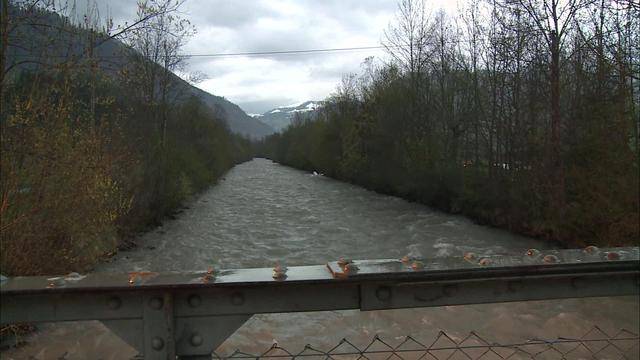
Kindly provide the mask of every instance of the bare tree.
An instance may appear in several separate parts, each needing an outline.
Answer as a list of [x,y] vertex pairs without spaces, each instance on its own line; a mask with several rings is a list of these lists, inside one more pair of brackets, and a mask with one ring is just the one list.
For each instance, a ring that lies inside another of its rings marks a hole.
[[475,165],[474,169],[479,169],[478,165],[480,157],[480,118],[483,113],[481,97],[480,97],[479,70],[483,39],[482,34],[484,30],[481,24],[480,0],[473,0],[469,2],[468,7],[461,14],[466,26],[466,36],[468,44],[468,52],[471,64],[469,71],[472,75],[473,89],[473,106],[472,115],[473,121],[473,161]]
[[136,52],[134,56],[134,67],[142,74],[141,85],[145,95],[145,99],[149,105],[159,105],[159,113],[154,115],[160,118],[161,145],[165,148],[166,144],[168,97],[174,71],[180,70],[186,59],[180,52],[187,39],[195,33],[195,29],[187,20],[174,13],[185,1],[161,0],[139,0],[138,5],[138,19],[146,19],[151,14],[159,14],[148,21],[148,26],[131,31],[125,40]]
[[383,45],[399,69],[407,73],[408,77],[410,102],[409,117],[406,128],[410,136],[427,137],[431,130],[430,112],[424,107],[428,102],[425,97],[429,96],[430,81],[425,81],[433,49],[432,43],[435,25],[427,11],[424,0],[403,0],[398,3],[398,8],[395,25],[390,25],[385,32]]
[[389,27],[385,32],[385,39],[383,46],[396,62],[402,66],[404,70],[411,74],[421,74],[424,70],[427,64],[429,54],[428,49],[428,43],[433,27],[431,23],[425,7],[424,0],[403,0],[398,4],[397,23]]
[[549,78],[550,96],[550,138],[549,156],[552,174],[551,178],[551,203],[554,211],[558,216],[562,216],[566,205],[565,192],[565,177],[562,153],[561,137],[562,125],[560,76],[561,78],[561,54],[563,43],[579,11],[586,6],[592,0],[512,0],[507,2],[516,6],[527,14],[534,24],[533,31],[539,32],[544,38],[549,54],[549,64],[550,74]]

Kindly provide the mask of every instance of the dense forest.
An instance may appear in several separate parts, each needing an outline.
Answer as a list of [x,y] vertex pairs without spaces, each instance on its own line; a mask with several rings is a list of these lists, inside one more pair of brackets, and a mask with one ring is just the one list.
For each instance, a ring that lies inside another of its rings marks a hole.
[[487,1],[471,0],[455,19],[442,12],[430,12],[420,0],[401,0],[395,22],[385,32],[384,42],[390,61],[365,60],[361,75],[347,75],[315,120],[299,120],[282,133],[271,136],[260,145],[260,154],[287,165],[316,171],[372,189],[428,204],[449,212],[464,214],[480,222],[569,245],[604,245],[639,244],[639,207],[638,128],[640,120],[640,5],[632,1],[539,0]]
[[[182,95],[172,70],[178,69],[184,58],[179,55],[181,46],[194,30],[176,11],[180,1],[140,1],[138,17],[134,23],[118,28],[101,27],[95,12],[78,21],[59,15],[63,10],[43,6],[54,2],[2,0],[1,102],[0,219],[0,271],[6,275],[58,274],[73,271],[85,271],[106,255],[127,244],[127,239],[178,210],[185,199],[212,184],[235,164],[251,158],[250,142],[230,133],[225,123],[197,97]],[[107,58],[95,56],[97,48],[113,41],[123,42],[130,51]]]

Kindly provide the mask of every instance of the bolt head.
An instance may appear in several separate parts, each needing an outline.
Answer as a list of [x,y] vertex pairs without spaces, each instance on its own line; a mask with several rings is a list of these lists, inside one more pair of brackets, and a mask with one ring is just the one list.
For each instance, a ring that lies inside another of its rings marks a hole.
[[107,301],[107,305],[109,309],[116,310],[120,308],[122,304],[122,300],[118,297],[116,296],[112,296],[114,297],[110,297]]
[[611,260],[609,261],[615,260],[619,260],[620,258],[620,254],[616,252],[607,252],[606,255],[606,260]]
[[198,295],[194,294],[190,296],[189,295],[188,302],[189,306],[193,308],[200,306],[202,302],[201,297]]
[[159,337],[154,337],[151,341],[151,345],[154,350],[161,350],[164,346],[164,341]]
[[198,346],[202,345],[203,341],[203,338],[198,333],[194,333],[196,334],[193,334],[190,340],[191,344],[194,346]]
[[531,257],[536,257],[540,255],[540,251],[536,249],[532,248],[530,249],[528,249],[526,253],[526,256]]
[[600,253],[600,249],[598,247],[592,245],[585,247],[584,250],[583,250],[585,254],[590,255],[596,255]]
[[65,281],[63,277],[55,277],[51,278],[48,278],[48,283],[47,287],[52,288],[58,286],[63,286],[65,285]]

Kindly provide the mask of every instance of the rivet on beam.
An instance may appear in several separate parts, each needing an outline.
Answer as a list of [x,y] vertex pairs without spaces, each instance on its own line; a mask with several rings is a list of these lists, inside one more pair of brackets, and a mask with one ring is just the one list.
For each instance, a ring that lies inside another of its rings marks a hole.
[[47,288],[53,288],[57,286],[63,286],[65,285],[65,281],[63,277],[52,277],[54,278],[49,278],[47,279],[48,283]]
[[208,267],[206,274],[201,278],[202,282],[206,283],[211,281],[215,279],[215,272],[213,267]]
[[276,280],[283,280],[287,278],[286,274],[288,269],[287,267],[282,265],[281,265],[278,261],[273,269],[272,277]]
[[533,248],[529,248],[525,254],[528,257],[532,258],[536,258],[540,256],[541,254],[542,253],[538,250]]
[[591,245],[584,248],[583,251],[586,255],[595,256],[599,254],[600,253],[600,249],[598,247]]
[[620,260],[620,254],[616,252],[606,252],[605,255],[606,260],[612,261],[616,260]]
[[164,341],[159,337],[154,337],[151,341],[151,345],[154,350],[161,350],[164,346]]
[[188,303],[190,307],[194,308],[200,306],[202,302],[202,300],[200,296],[196,294],[193,294],[188,297]]
[[354,263],[347,263],[343,268],[343,272],[347,275],[356,273],[359,269],[359,267]]
[[469,262],[473,264],[475,264],[475,263],[477,259],[477,255],[475,253],[471,252],[466,252],[463,257],[465,261]]
[[194,333],[191,337],[190,342],[192,346],[196,347],[202,345],[203,341],[203,338],[198,333]]
[[116,310],[120,308],[122,304],[122,300],[119,297],[115,296],[111,296],[107,301],[107,306],[109,309]]

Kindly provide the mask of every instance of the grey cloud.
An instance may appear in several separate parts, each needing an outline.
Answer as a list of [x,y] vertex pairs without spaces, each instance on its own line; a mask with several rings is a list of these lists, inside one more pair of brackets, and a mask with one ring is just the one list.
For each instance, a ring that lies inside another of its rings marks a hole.
[[312,77],[317,78],[334,78],[338,79],[344,74],[354,70],[352,69],[346,69],[343,67],[313,67],[310,72]]
[[370,25],[369,18],[377,14],[394,14],[397,8],[397,3],[393,0],[327,0],[323,1],[307,1],[313,12],[323,15],[327,17],[336,19],[347,28],[352,29],[365,28]]
[[[370,35],[367,43],[350,44],[354,46],[378,45],[382,29],[372,28],[371,16],[388,13],[390,18],[396,3],[392,1],[355,1],[296,1],[295,5],[301,5],[303,13],[298,16],[277,14],[278,5],[266,6],[266,1],[214,1],[204,1],[208,6],[193,16],[199,19],[196,24],[205,31],[226,26],[223,24],[233,24],[233,34],[229,37],[225,36],[221,38],[214,35],[206,45],[202,44],[198,46],[199,50],[224,49],[225,52],[240,52],[339,47],[335,45],[349,35]],[[278,57],[279,61],[290,62],[300,62],[304,57],[300,55]],[[265,29],[258,24],[260,19],[273,21],[276,26]],[[189,7],[189,13],[195,13],[194,9],[203,1],[193,1]],[[279,28],[276,24],[287,23],[295,26],[291,28]],[[220,10],[221,16],[208,16],[203,14],[214,13]],[[205,17],[209,21],[202,21]]]
[[[184,52],[202,54],[294,50],[378,45],[384,29],[393,18],[396,8],[396,0],[281,0],[187,0],[180,13],[192,22],[199,31],[184,48]],[[338,84],[343,73],[359,71],[363,58],[372,55],[379,56],[380,52],[364,52],[327,53],[326,54],[280,55],[243,58],[219,58],[193,57],[188,59],[187,71],[199,71],[207,74],[211,81],[201,86],[239,103],[247,112],[261,113],[275,107],[306,99],[298,97],[304,96],[319,99],[328,95],[329,84]],[[116,24],[135,19],[136,0],[100,0],[101,12],[108,7]]]
[[196,26],[203,25],[213,25],[219,27],[223,27],[234,28],[255,22],[259,18],[275,15],[271,8],[265,6],[263,2],[246,0],[242,1],[237,0],[233,1],[191,0],[185,4],[185,10],[189,15],[190,19]]

